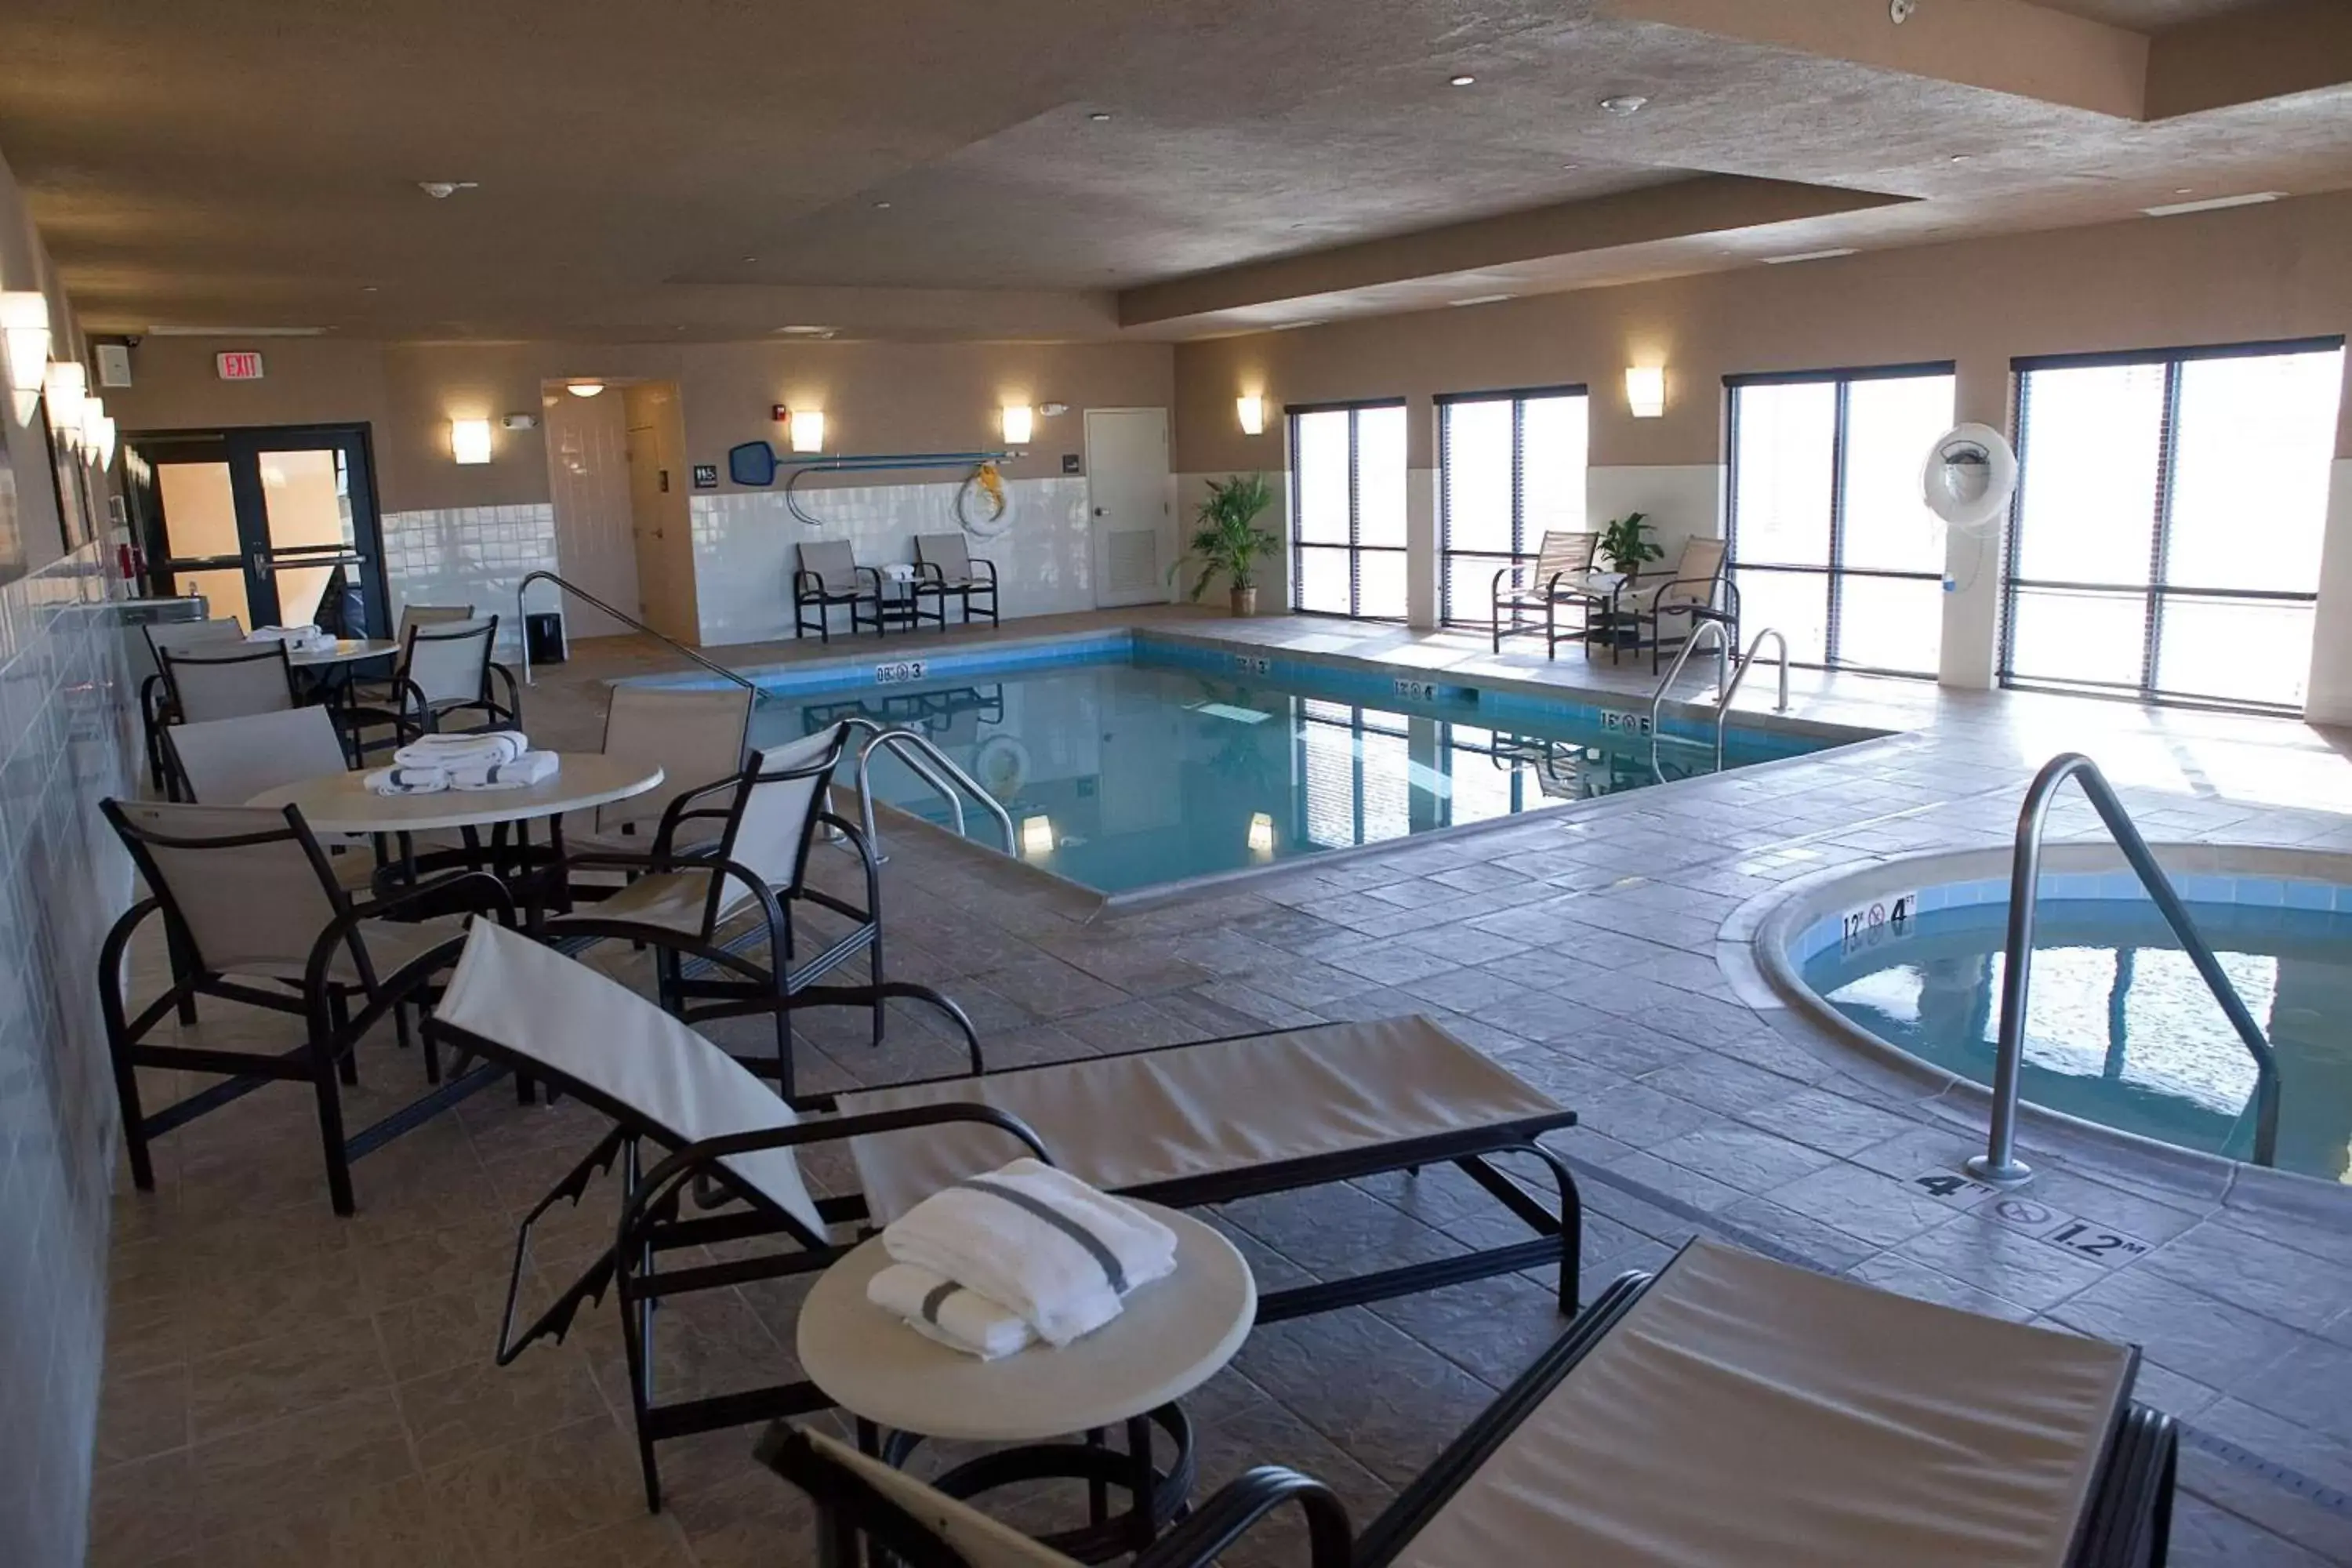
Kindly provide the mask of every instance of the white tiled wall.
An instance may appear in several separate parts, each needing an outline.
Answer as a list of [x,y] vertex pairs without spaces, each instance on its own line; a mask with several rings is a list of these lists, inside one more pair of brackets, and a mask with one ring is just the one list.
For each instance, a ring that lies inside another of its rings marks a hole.
[[[520,642],[515,595],[521,577],[535,570],[559,570],[553,506],[541,503],[388,512],[383,518],[390,606],[395,619],[403,604],[450,605],[473,604],[478,614],[499,616],[499,646],[509,653]],[[555,608],[556,591],[542,586],[533,592],[533,608]]]
[[[914,535],[955,531],[954,482],[827,489],[803,488],[795,499],[824,525],[812,529],[793,516],[776,489],[693,495],[691,502],[701,639],[706,646],[791,637],[794,622],[790,585],[797,544],[806,540],[851,540],[860,564],[912,562]],[[969,540],[971,555],[994,562],[1000,581],[1001,614],[1008,618],[1094,608],[1095,588],[1086,479],[1079,476],[1010,481],[1013,523],[996,538]]]
[[44,1564],[82,1562],[105,1317],[105,1280],[115,1114],[95,983],[99,942],[131,897],[131,870],[95,805],[131,787],[128,673],[121,634],[106,604],[101,547],[93,544],[0,588],[0,1563]]

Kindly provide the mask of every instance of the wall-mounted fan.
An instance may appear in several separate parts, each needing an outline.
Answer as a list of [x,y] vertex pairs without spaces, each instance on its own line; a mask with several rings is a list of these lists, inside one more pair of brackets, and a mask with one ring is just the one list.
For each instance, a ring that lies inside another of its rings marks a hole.
[[1978,422],[1960,425],[1937,439],[1927,456],[1922,476],[1923,498],[1927,508],[1948,524],[1968,532],[1988,530],[2003,517],[2018,484],[2019,469],[2015,452],[2000,431]]

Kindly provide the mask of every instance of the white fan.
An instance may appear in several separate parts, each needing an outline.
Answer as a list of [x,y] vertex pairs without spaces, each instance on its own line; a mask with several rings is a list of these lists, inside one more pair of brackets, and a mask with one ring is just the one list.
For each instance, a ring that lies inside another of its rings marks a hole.
[[2004,515],[2018,484],[2019,471],[2015,452],[2000,431],[1978,422],[1960,425],[1937,439],[1927,456],[1922,477],[1923,500],[1929,510],[1947,523],[1969,533],[1988,529]]

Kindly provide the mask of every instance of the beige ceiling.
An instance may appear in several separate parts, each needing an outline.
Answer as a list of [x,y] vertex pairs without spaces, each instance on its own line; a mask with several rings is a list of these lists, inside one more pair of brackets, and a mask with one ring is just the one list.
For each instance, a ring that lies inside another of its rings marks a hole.
[[[2315,0],[1927,0],[1897,29],[1883,0],[1001,0],[823,5],[756,0],[588,0],[503,6],[432,0],[289,6],[278,0],[12,0],[0,18],[0,140],[87,321],[96,328],[315,326],[354,337],[747,338],[794,322],[899,338],[1180,336],[1747,264],[1775,254],[2112,220],[2180,196],[2352,184],[2352,2]],[[433,178],[480,182],[443,202],[416,188]],[[1652,100],[1630,119],[1598,109],[1618,92]]]

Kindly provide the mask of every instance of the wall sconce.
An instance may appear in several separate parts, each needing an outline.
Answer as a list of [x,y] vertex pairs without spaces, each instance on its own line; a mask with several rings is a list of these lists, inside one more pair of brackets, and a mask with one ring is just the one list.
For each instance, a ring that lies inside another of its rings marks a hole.
[[85,367],[78,361],[53,363],[47,365],[44,391],[47,404],[51,432],[58,438],[70,439],[80,427],[82,406],[86,397],[87,374]]
[[1239,426],[1244,435],[1255,437],[1264,434],[1265,423],[1264,399],[1261,395],[1251,394],[1239,396],[1236,400],[1236,408]]
[[117,427],[115,419],[110,415],[104,415],[97,422],[95,456],[99,468],[107,469],[112,466],[117,442]]
[[1001,409],[1003,437],[1009,447],[1024,447],[1031,441],[1034,431],[1034,410],[1028,405],[1005,405]]
[[11,389],[21,394],[36,394],[43,388],[51,341],[47,303],[42,292],[31,290],[0,292],[0,336],[4,334]]
[[1270,857],[1275,847],[1275,825],[1269,813],[1254,813],[1250,820],[1247,836],[1247,848],[1255,857]]
[[824,450],[825,432],[825,415],[822,409],[795,409],[789,412],[788,422],[790,447],[794,453],[806,454],[820,453]]
[[451,451],[455,462],[461,465],[488,464],[492,459],[492,435],[489,420],[478,418],[452,419],[450,426]]
[[1042,814],[1024,817],[1021,823],[1021,844],[1023,855],[1029,858],[1041,858],[1053,852],[1056,846],[1055,834],[1049,816]]
[[1632,366],[1625,371],[1626,396],[1633,417],[1655,418],[1663,416],[1666,400],[1665,372],[1664,366]]
[[79,409],[79,426],[76,440],[85,458],[95,459],[100,445],[100,437],[101,426],[108,419],[101,397],[90,395],[84,397]]

